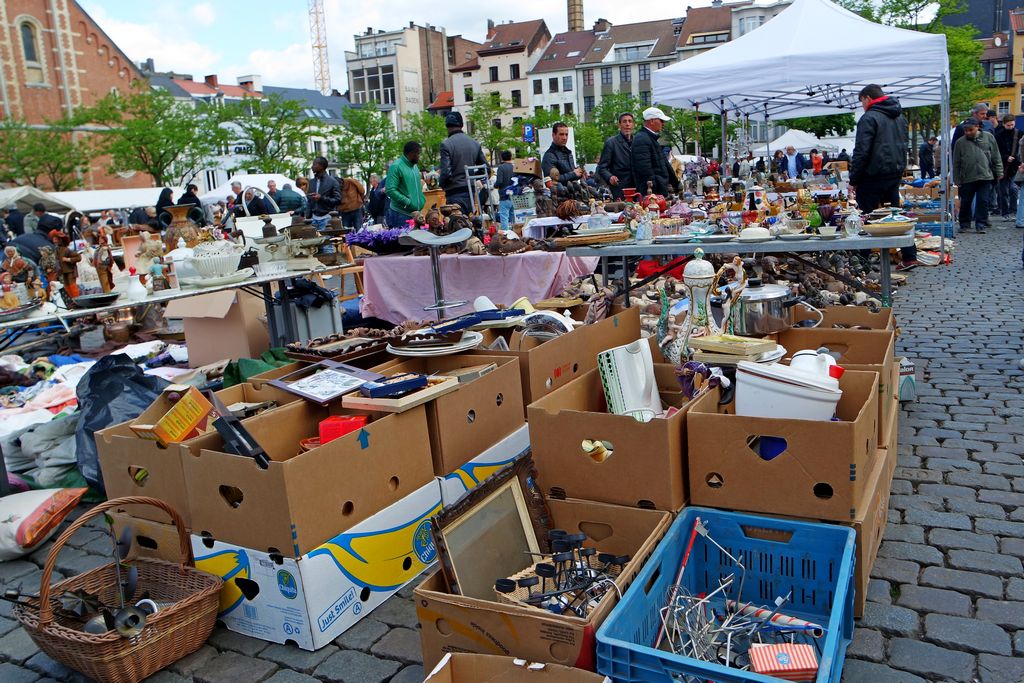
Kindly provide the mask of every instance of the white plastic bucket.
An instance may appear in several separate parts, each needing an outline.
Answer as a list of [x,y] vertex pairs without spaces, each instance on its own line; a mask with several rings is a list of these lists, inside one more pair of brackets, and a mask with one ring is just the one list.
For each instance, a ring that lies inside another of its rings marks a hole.
[[785,366],[773,366],[767,372],[765,367],[743,361],[737,367],[736,414],[740,416],[825,421],[831,420],[842,394],[841,390],[820,386],[808,382],[805,372],[798,375]]

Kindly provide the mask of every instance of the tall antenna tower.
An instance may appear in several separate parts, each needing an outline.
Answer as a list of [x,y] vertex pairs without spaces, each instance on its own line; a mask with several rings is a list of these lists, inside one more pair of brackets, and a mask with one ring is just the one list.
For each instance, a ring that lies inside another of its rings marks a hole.
[[314,76],[317,89],[324,95],[328,95],[332,92],[326,36],[326,21],[323,0],[309,0],[308,7],[313,58]]

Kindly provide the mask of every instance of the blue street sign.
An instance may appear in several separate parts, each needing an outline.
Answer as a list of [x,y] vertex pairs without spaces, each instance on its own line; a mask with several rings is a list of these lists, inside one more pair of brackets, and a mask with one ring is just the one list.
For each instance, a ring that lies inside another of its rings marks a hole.
[[527,143],[533,143],[535,140],[535,130],[533,124],[523,124],[523,141]]

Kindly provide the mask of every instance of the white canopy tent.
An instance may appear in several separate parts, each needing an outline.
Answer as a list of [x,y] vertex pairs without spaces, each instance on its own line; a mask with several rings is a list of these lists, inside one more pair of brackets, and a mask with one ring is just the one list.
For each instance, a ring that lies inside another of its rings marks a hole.
[[264,192],[267,190],[267,181],[274,180],[280,190],[286,182],[298,191],[295,186],[295,181],[282,174],[236,174],[223,184],[200,196],[200,200],[204,205],[227,199],[228,195],[234,194],[231,188],[232,182],[240,182],[243,188],[254,187]]
[[[945,36],[884,26],[867,20],[826,0],[795,0],[789,7],[760,27],[732,41],[691,58],[656,71],[653,76],[654,100],[663,104],[722,114],[724,151],[726,118],[730,115],[762,118],[766,121],[855,111],[860,107],[857,96],[863,86],[877,84],[907,107],[941,105],[941,121],[949,121],[949,70]],[[944,216],[951,211],[951,198],[947,188],[950,165],[949,130],[942,126]],[[808,40],[808,36],[820,35],[822,29],[842,40],[827,42]]]
[[[158,187],[152,188],[141,188],[104,190],[56,192],[51,194],[69,204],[79,211],[85,213],[111,209],[131,209],[142,206],[155,206],[163,187]],[[176,201],[183,193],[183,188],[171,187]]]
[[58,213],[67,213],[75,208],[71,205],[54,195],[60,193],[48,193],[33,187],[17,187],[19,188],[0,189],[0,208],[15,206],[23,213],[30,213],[33,209],[34,204],[39,203],[43,204],[47,212]]
[[797,152],[803,153],[807,153],[814,149],[821,151],[835,152],[839,151],[832,143],[818,138],[811,133],[795,129],[791,129],[778,138],[768,144],[768,148],[774,150],[784,150],[789,146],[793,146]]

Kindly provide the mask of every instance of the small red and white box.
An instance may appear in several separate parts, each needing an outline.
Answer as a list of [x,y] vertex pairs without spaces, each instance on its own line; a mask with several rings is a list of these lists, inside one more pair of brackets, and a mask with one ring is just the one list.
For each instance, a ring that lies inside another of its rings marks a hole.
[[776,677],[785,680],[797,682],[813,681],[817,675],[818,663],[814,648],[806,644],[784,644],[758,645],[754,644],[751,648],[749,654],[752,669],[757,673]]

